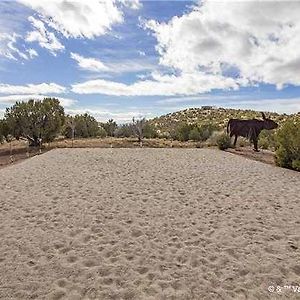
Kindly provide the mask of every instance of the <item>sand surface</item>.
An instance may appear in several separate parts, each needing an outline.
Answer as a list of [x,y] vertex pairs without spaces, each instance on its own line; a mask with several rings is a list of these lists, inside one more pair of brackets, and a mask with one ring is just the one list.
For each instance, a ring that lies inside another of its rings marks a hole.
[[[0,170],[0,299],[137,299],[251,299],[300,299],[300,294],[282,286],[287,285],[300,286],[300,174],[243,158],[232,154],[214,150],[202,149],[58,149]],[[269,285],[282,287],[282,293],[268,292]]]

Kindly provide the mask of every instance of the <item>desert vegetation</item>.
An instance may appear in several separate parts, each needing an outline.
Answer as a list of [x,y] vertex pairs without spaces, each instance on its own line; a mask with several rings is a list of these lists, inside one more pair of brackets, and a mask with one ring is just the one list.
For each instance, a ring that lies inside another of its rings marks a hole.
[[[65,139],[72,141],[72,146],[81,147],[87,144],[95,144],[94,142],[90,143],[81,142],[73,143],[79,139],[101,139],[108,138],[100,146],[116,144],[118,148],[121,144],[125,147],[137,146],[166,147],[183,147],[183,143],[187,143],[188,147],[200,147],[213,146],[225,150],[233,146],[225,131],[227,123],[230,118],[248,119],[255,118],[261,119],[260,112],[249,110],[239,110],[209,107],[193,108],[165,115],[148,120],[144,118],[138,119],[134,118],[130,123],[119,124],[111,118],[106,122],[99,122],[92,116],[86,113],[72,116],[66,115],[58,99],[46,98],[41,101],[31,100],[27,102],[19,102],[7,109],[4,117],[0,122],[0,142],[3,143],[22,140],[27,142],[27,147],[41,147],[45,143],[55,142],[55,145],[63,146],[57,141]],[[268,113],[268,116],[279,124],[279,128],[271,131],[263,130],[259,137],[259,149],[269,150],[275,153],[275,161],[277,165],[293,169],[300,170],[300,141],[300,132],[299,127],[300,113],[292,115]],[[238,148],[250,145],[246,139],[240,138],[238,144]],[[162,141],[154,142],[153,138]],[[114,137],[115,141],[107,140]]]
[[279,166],[294,169],[300,172],[300,119],[296,120],[289,120],[283,124],[283,126],[278,131],[276,135],[276,143],[277,141],[276,150],[276,162]]
[[49,142],[54,140],[54,139],[60,131],[65,120],[64,109],[59,103],[59,100],[52,98],[46,98],[42,101],[37,101],[31,100],[27,102],[18,102],[10,108],[6,109],[5,117],[3,123],[3,125],[6,129],[5,135],[8,137],[10,135],[18,140],[23,138],[28,140],[30,146],[39,146],[42,141]]

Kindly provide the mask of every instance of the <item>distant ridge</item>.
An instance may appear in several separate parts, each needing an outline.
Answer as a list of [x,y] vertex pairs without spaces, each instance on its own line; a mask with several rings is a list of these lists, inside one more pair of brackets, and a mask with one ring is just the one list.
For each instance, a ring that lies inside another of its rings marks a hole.
[[[237,109],[214,107],[216,106],[203,106],[199,108],[190,108],[183,110],[156,117],[148,121],[150,124],[155,126],[156,128],[161,134],[169,132],[173,130],[179,125],[183,123],[192,124],[200,124],[209,122],[213,123],[219,127],[220,129],[225,128],[227,123],[230,118],[237,118],[244,119],[261,118],[261,111]],[[300,118],[300,113],[295,114],[291,115],[274,113],[275,112],[265,112],[267,116],[278,122],[279,124],[290,118]]]

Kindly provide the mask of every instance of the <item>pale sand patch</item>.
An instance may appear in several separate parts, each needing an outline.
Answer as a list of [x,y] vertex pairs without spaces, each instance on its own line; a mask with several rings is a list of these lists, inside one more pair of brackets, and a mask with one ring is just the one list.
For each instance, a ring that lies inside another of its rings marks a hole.
[[[217,299],[277,299],[275,293],[271,294],[266,288],[270,285],[300,285],[300,174],[295,172],[267,165],[217,150],[200,149],[58,149],[0,170],[0,211],[1,215],[0,232],[0,299],[7,299]],[[278,299],[298,299],[300,294],[285,290]]]

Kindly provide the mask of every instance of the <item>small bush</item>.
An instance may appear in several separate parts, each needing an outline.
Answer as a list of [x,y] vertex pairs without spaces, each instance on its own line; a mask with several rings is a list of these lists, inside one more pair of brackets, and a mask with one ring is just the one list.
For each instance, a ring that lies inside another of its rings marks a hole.
[[248,140],[242,137],[239,137],[238,140],[237,145],[240,147],[245,147],[250,145]]
[[100,138],[104,138],[108,135],[107,134],[104,128],[100,127],[99,126],[98,133],[98,137]]
[[260,138],[258,144],[259,148],[267,150],[265,149],[269,149],[270,146],[268,140],[265,138]]
[[118,126],[114,133],[115,136],[119,138],[121,137],[125,137],[128,138],[134,136],[134,134],[133,129],[131,124],[125,124]]
[[214,131],[207,141],[206,141],[205,145],[209,146],[207,147],[213,146],[217,146],[217,141],[220,135],[223,134],[223,131],[219,132],[221,131]]
[[143,130],[143,134],[145,138],[157,138],[158,136],[157,132],[155,127],[149,123],[146,123],[144,126]]
[[[67,138],[72,138],[73,132],[74,129],[74,136],[77,138],[83,138],[96,137],[102,134],[103,136],[104,132],[100,133],[99,131],[99,127],[98,123],[94,117],[86,113],[85,114],[72,116],[67,116],[65,125],[62,134]],[[72,125],[75,126],[72,130]]]
[[197,127],[193,128],[189,133],[189,140],[197,141],[201,141],[201,136],[199,131]]
[[200,139],[201,141],[205,141],[211,137],[214,131],[218,130],[218,128],[215,124],[208,122],[210,123],[205,123],[200,125],[198,128],[200,135]]
[[183,141],[187,141],[189,140],[189,136],[191,129],[192,131],[193,126],[188,124],[187,124],[183,123],[185,124],[180,124],[177,128],[174,135],[176,140]]
[[217,126],[211,123],[207,123],[199,124],[198,125],[194,124],[181,123],[177,128],[170,133],[172,137],[173,138],[177,140],[184,141],[192,140],[195,141],[201,141],[203,142],[207,140],[212,135],[214,131],[218,129]]
[[278,131],[276,135],[276,140],[277,144],[276,148],[276,164],[279,166],[288,168],[300,171],[300,120],[287,120],[284,124]]
[[299,159],[297,160],[293,160],[292,164],[292,168],[295,170],[300,171],[300,160]]
[[228,134],[224,133],[223,133],[219,135],[216,141],[217,143],[217,145],[220,150],[224,150],[230,148],[231,146],[231,140]]
[[260,134],[258,144],[259,148],[266,149],[274,150],[276,146],[275,137],[275,133],[272,131],[267,130],[263,130]]

